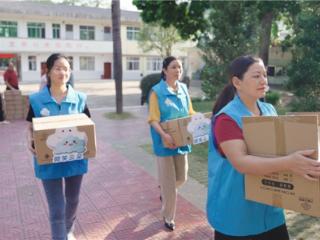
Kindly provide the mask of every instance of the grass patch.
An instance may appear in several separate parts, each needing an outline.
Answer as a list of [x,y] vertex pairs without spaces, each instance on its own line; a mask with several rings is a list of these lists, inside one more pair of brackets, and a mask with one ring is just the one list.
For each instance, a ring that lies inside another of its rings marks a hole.
[[[190,176],[195,179],[200,183],[206,186],[207,186],[207,157],[208,147],[207,143],[202,143],[204,144],[193,145],[192,148],[192,152],[188,155],[189,169],[189,176]],[[146,144],[138,146],[140,147],[150,154],[153,154],[152,145],[150,144]]]
[[128,112],[124,112],[120,114],[118,114],[115,112],[109,112],[104,114],[104,117],[111,120],[124,120],[132,118],[136,118],[135,117],[132,113]]
[[[211,112],[213,107],[213,103],[215,103],[211,100],[203,100],[196,98],[192,100],[193,109],[197,112],[201,112],[203,113],[207,112]],[[278,105],[275,106],[275,107],[277,111],[278,115],[285,115],[287,111],[288,113],[289,111],[289,107],[285,106]]]
[[207,178],[208,160],[207,162],[208,156],[208,142],[192,146],[192,152],[188,155],[189,161],[189,175],[200,183],[206,186],[207,188]]
[[284,106],[275,106],[275,107],[277,111],[278,115],[286,115],[287,112],[290,112],[290,109],[288,107]]
[[196,99],[192,99],[192,102],[193,108],[196,112],[200,112],[204,113],[207,112],[211,112],[213,107],[213,101],[211,100],[201,100],[197,98]]
[[152,145],[150,144],[142,144],[144,145],[139,145],[139,147],[140,147],[148,153],[151,154],[153,154]]

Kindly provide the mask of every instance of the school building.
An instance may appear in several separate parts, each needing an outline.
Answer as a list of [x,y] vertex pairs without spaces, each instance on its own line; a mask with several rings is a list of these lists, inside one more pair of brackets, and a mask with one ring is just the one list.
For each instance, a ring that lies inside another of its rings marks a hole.
[[[44,3],[25,1],[21,2],[15,1],[1,1],[0,10],[0,76],[5,69],[9,61],[14,61],[21,82],[35,82],[39,81],[44,68],[47,57],[53,53],[60,52],[68,56],[76,80],[93,79],[113,79],[113,51],[111,9],[71,6],[60,4]],[[138,46],[137,38],[142,22],[138,12],[121,10],[121,30],[123,63],[123,80],[139,80],[143,76],[155,72],[161,72],[162,60],[157,52],[150,52],[144,53]],[[172,54],[181,58],[189,76],[203,66],[197,50],[192,42],[181,42],[174,47]]]

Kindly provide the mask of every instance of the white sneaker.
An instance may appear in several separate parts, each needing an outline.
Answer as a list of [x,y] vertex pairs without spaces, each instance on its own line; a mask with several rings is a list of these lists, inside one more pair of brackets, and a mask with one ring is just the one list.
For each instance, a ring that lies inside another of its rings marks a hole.
[[9,124],[10,122],[5,120],[4,121],[0,121],[0,124]]
[[76,240],[76,239],[73,233],[69,233],[67,236],[67,240]]

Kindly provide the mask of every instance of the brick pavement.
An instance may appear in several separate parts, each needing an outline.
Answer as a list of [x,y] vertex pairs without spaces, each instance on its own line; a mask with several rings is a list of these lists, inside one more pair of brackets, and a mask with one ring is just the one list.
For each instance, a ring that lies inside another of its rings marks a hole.
[[[81,196],[75,234],[78,240],[113,240],[176,239],[191,240],[212,239],[213,233],[206,221],[205,214],[181,196],[178,199],[176,223],[177,227],[173,233],[164,229],[160,213],[159,191],[156,179],[150,175],[141,168],[129,160],[125,152],[119,151],[119,144],[125,144],[141,141],[148,137],[148,130],[140,117],[124,121],[113,121],[103,118],[103,110],[92,111],[93,119],[96,123],[98,150],[96,159],[90,159],[89,173],[85,176]],[[0,240],[45,240],[50,238],[50,232],[47,217],[47,207],[41,184],[34,176],[31,156],[26,149],[26,121],[16,121],[6,125],[0,125],[0,218]],[[140,114],[138,110],[135,114]]]

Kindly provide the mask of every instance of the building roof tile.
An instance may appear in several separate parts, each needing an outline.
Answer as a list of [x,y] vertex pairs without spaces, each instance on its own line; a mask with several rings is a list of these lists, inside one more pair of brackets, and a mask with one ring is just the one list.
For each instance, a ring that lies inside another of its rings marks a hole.
[[[56,4],[48,2],[17,1],[1,1],[0,9],[0,13],[10,14],[25,15],[35,15],[55,17],[61,17],[79,19],[107,20],[111,20],[111,9],[91,7],[73,6],[62,4]],[[132,21],[134,22],[141,21],[140,19],[139,12],[133,11],[121,10],[121,21]]]

